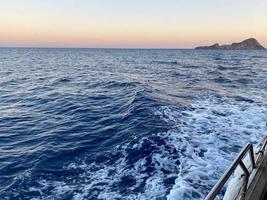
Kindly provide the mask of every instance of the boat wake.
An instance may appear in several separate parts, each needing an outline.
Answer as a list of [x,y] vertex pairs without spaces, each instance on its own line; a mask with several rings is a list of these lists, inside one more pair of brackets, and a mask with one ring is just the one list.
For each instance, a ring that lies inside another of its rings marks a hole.
[[[201,98],[184,108],[171,106],[162,106],[151,109],[152,113],[170,126],[169,130],[164,132],[156,132],[152,135],[140,138],[136,137],[131,141],[124,145],[118,146],[111,152],[104,157],[101,162],[88,163],[86,158],[79,158],[74,162],[64,166],[65,175],[62,175],[62,181],[57,179],[53,181],[53,176],[39,178],[28,189],[31,194],[35,193],[41,199],[58,199],[71,198],[76,200],[85,199],[126,199],[130,200],[141,199],[167,199],[171,200],[178,199],[203,199],[245,143],[249,141],[255,143],[263,136],[267,110],[260,106],[250,102],[233,100],[224,98],[210,97]],[[23,179],[24,185],[27,185],[27,179],[34,181],[34,174],[28,174]],[[77,173],[79,177],[77,180]]]

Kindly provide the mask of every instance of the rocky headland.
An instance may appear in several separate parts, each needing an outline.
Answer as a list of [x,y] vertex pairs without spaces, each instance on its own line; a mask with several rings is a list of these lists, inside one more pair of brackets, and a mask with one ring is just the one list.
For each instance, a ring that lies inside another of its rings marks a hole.
[[254,38],[249,38],[251,39],[247,39],[239,43],[233,43],[229,45],[220,45],[217,43],[213,45],[209,46],[202,46],[194,48],[196,49],[210,49],[227,50],[261,50],[266,49]]

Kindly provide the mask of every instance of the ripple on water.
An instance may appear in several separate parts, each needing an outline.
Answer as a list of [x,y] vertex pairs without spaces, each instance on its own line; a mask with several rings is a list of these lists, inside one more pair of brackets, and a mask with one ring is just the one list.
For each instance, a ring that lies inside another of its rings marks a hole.
[[[154,50],[44,49],[0,49],[0,149],[2,153],[0,157],[0,199],[137,199],[203,199],[245,143],[249,142],[256,143],[263,137],[266,119],[266,71],[263,67],[266,63],[264,52],[218,51],[168,50]],[[256,63],[252,65],[251,59],[254,55]]]

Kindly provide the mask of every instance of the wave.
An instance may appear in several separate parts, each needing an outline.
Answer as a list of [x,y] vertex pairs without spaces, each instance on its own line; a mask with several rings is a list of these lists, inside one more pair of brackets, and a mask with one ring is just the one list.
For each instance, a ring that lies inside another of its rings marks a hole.
[[220,98],[209,96],[196,101],[187,107],[162,106],[153,108],[151,112],[170,127],[165,131],[159,131],[143,137],[137,135],[130,141],[123,145],[119,145],[104,157],[94,162],[89,162],[86,158],[76,158],[75,162],[69,163],[57,172],[64,171],[62,180],[54,178],[53,174],[35,177],[35,173],[26,175],[25,180],[36,182],[27,188],[27,181],[23,183],[27,193],[42,199],[60,199],[64,198],[79,199],[125,199],[129,200],[162,199],[172,200],[177,199],[203,199],[245,143],[249,141],[253,143],[258,142],[263,135],[267,109],[249,101],[236,101],[232,99]]
[[[3,77],[0,81],[0,125],[0,148],[3,153],[0,157],[2,164],[0,168],[0,199],[105,199],[141,200],[146,199],[203,199],[245,143],[249,141],[256,144],[263,136],[266,119],[266,71],[263,66],[266,62],[264,52],[249,52],[233,51],[229,52],[180,50],[104,50],[25,49],[7,50],[1,49],[0,58],[5,57],[0,64],[0,73]],[[262,56],[262,58],[251,60],[251,56]]]
[[174,65],[179,65],[179,62],[175,61],[153,61],[150,63],[155,64],[161,64]]

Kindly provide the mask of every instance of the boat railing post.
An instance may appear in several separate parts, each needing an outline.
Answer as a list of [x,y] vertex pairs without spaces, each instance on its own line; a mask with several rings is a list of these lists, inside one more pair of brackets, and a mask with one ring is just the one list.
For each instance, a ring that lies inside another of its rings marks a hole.
[[255,169],[256,167],[255,159],[254,154],[253,146],[251,145],[249,153],[250,158],[252,166],[252,169]]
[[243,186],[241,199],[243,200],[245,197],[245,193],[246,195],[247,188],[249,177],[250,176],[249,172],[244,163],[241,159],[239,163],[239,164],[242,169],[244,173],[244,177],[245,181],[244,179],[244,184]]

